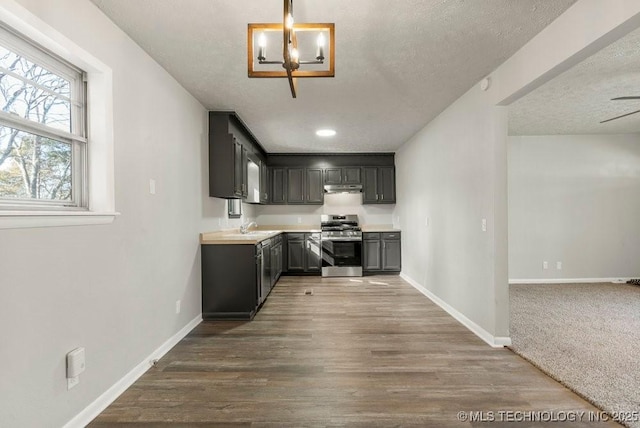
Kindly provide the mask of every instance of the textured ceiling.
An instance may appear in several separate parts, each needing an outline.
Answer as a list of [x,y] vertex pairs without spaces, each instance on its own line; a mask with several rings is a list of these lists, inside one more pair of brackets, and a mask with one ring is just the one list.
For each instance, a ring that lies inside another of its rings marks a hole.
[[[394,151],[474,84],[492,71],[570,6],[575,0],[298,0],[294,1],[296,22],[334,22],[336,26],[336,78],[299,79],[298,98],[292,100],[286,79],[251,79],[247,77],[246,41],[247,23],[281,22],[282,0],[91,0],[209,110],[236,110],[269,152],[359,152]],[[316,138],[314,131],[323,127],[335,128],[337,135],[329,139]]]
[[640,96],[640,28],[585,60],[559,76],[512,104],[509,110],[510,115],[509,126],[511,135],[595,134],[640,133],[640,113],[602,124],[598,122],[640,109],[640,100],[611,101],[611,98],[626,96]]

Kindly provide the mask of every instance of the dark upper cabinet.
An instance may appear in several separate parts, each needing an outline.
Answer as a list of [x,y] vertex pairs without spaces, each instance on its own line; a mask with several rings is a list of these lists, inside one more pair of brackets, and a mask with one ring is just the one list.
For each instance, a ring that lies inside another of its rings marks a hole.
[[305,173],[305,168],[287,168],[287,203],[292,204],[301,204],[305,203],[305,187],[304,183]]
[[270,202],[273,204],[286,204],[287,200],[287,185],[286,168],[270,168],[271,187]]
[[396,203],[395,182],[395,167],[363,167],[363,173],[364,177],[363,184],[363,203],[368,204],[385,204]]
[[324,184],[330,185],[341,184],[361,184],[362,181],[361,176],[361,167],[343,167],[341,168],[326,168],[324,171]]
[[266,162],[261,162],[260,165],[260,204],[268,204],[270,200],[270,192],[269,171]]
[[237,138],[233,137],[234,151],[233,170],[234,184],[233,189],[234,196],[241,198],[247,196],[247,167],[248,163],[247,150]]
[[361,184],[362,180],[361,177],[361,173],[362,169],[359,167],[344,167],[343,170],[343,184]]
[[305,202],[309,204],[318,204],[322,205],[324,201],[323,176],[323,170],[319,168],[307,168],[305,172]]
[[213,197],[226,198],[246,198],[248,193],[247,173],[249,157],[249,153],[261,161],[266,161],[266,154],[255,138],[237,115],[232,112],[209,112],[209,195]]

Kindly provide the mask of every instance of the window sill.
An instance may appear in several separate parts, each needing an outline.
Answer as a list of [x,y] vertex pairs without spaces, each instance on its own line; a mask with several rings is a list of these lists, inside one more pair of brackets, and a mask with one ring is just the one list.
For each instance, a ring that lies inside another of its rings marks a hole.
[[58,211],[0,211],[0,229],[37,228],[46,227],[76,226],[109,224],[113,222],[116,216],[121,214],[117,212],[88,212],[84,211],[80,212]]

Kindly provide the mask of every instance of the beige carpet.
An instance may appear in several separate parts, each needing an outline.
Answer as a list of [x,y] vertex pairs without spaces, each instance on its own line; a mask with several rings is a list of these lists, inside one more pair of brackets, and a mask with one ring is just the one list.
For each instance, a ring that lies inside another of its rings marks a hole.
[[576,284],[510,285],[512,350],[598,407],[614,415],[622,415],[620,422],[629,427],[640,428],[640,287],[635,285],[603,283],[599,284]]

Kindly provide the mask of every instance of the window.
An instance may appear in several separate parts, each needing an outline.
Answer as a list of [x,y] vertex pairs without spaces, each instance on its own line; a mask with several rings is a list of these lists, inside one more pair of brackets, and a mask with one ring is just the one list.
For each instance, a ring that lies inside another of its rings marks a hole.
[[88,208],[86,114],[86,96],[84,72],[5,27],[0,27],[0,210],[82,210]]

